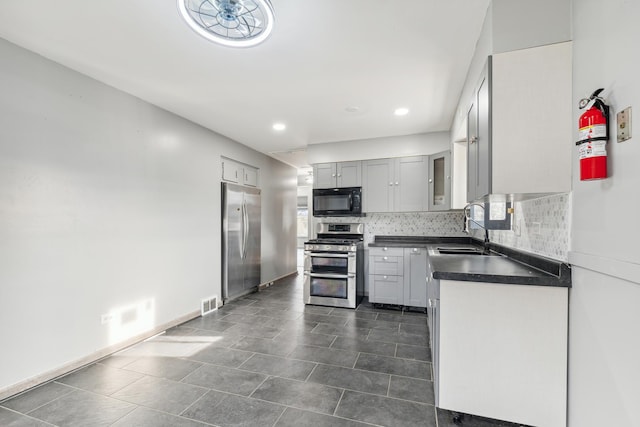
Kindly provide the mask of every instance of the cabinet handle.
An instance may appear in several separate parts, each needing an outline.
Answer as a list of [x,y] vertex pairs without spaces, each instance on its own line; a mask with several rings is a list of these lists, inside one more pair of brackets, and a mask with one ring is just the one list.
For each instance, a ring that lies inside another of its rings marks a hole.
[[385,280],[389,277],[387,276],[383,276],[383,280],[384,278]]
[[389,248],[385,247],[384,246],[383,251],[387,251],[388,249]]
[[477,136],[473,136],[472,138],[471,136],[470,143],[471,144],[473,144],[477,142],[478,141],[478,137]]
[[339,173],[336,175],[339,177],[341,177],[341,174]]
[[336,174],[332,174],[332,177],[336,177]]
[[385,260],[388,260],[388,258],[389,257],[385,256],[384,255],[383,260],[387,261]]
[[396,187],[398,184],[399,186],[399,182],[395,182]]
[[393,186],[393,182],[389,182],[389,185],[392,186]]
[[413,248],[413,252],[418,252],[418,248]]
[[433,183],[433,179],[429,179],[428,181],[429,183]]

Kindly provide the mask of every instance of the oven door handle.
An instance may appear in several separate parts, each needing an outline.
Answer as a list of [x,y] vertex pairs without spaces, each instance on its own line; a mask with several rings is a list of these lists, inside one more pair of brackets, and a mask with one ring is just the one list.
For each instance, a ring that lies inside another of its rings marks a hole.
[[356,277],[355,274],[349,274],[345,275],[337,274],[328,274],[316,273],[304,272],[304,275],[307,275],[311,277],[322,278],[333,278],[337,279],[354,278]]
[[356,256],[356,254],[354,253],[343,254],[329,253],[324,253],[310,252],[306,254],[311,257],[315,257],[334,258],[347,258],[351,257],[352,258]]

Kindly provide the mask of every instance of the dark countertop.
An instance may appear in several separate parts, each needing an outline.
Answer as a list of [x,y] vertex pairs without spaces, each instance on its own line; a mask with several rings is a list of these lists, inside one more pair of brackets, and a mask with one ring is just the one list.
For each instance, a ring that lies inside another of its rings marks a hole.
[[449,243],[460,244],[474,244],[474,240],[470,237],[436,237],[428,236],[430,237],[420,236],[375,236],[374,242],[369,243],[367,247],[428,247],[428,245]]
[[489,256],[471,255],[442,255],[437,253],[436,246],[451,244],[455,246],[469,246],[482,247],[483,241],[469,237],[448,237],[376,236],[374,242],[369,244],[370,247],[425,247],[429,249],[429,258],[432,274],[435,279],[544,286],[571,287],[571,267],[566,263],[548,258],[527,253],[491,243],[490,248],[493,255]]
[[564,287],[570,287],[570,283],[565,283],[557,276],[521,263],[501,255],[491,256],[463,255],[443,255],[430,257],[434,279],[470,281],[497,283]]

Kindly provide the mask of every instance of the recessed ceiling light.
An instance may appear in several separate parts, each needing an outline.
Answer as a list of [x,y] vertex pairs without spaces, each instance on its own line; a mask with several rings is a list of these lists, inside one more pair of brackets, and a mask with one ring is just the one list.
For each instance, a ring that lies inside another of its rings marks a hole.
[[282,131],[286,129],[286,125],[283,123],[274,123],[272,127],[274,130],[278,131]]
[[409,109],[407,108],[397,108],[396,110],[395,108],[394,114],[397,116],[403,116],[408,114],[409,113]]

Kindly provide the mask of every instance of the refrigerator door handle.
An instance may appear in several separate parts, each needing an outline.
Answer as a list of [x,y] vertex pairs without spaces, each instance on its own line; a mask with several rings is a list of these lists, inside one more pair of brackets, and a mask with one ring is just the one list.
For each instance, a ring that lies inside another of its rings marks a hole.
[[243,225],[244,223],[243,230],[243,259],[247,258],[246,257],[248,238],[250,230],[249,229],[249,223],[247,210],[246,206],[246,202],[243,202]]
[[240,245],[241,243],[240,252],[240,258],[244,260],[245,248],[245,240],[246,228],[244,210],[245,212],[245,207],[244,202],[243,202],[240,209],[241,221],[240,228],[241,226],[241,240]]

